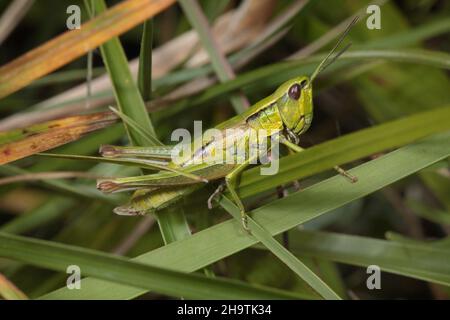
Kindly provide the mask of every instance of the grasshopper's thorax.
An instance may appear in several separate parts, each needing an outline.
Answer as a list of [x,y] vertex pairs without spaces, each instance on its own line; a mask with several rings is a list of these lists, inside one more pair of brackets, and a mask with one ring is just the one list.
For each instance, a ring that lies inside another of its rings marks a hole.
[[257,130],[262,130],[266,131],[268,136],[270,136],[275,133],[281,131],[283,128],[283,121],[280,114],[276,104],[269,104],[267,107],[263,108],[256,113],[251,116],[247,118],[246,122],[252,129]]
[[304,76],[292,79],[282,84],[273,95],[276,101],[276,104],[285,128],[297,136],[305,132],[311,124],[313,115],[312,90],[312,86],[308,77]]

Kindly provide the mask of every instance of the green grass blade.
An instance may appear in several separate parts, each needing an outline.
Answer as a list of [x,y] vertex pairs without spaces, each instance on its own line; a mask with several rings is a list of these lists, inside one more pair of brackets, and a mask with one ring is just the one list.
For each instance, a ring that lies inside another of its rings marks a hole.
[[[359,177],[359,182],[355,184],[350,184],[340,176],[333,177],[302,191],[293,194],[253,211],[252,218],[267,230],[272,235],[278,234],[297,226],[380,189],[437,162],[450,156],[449,133],[444,133],[420,141],[368,162],[352,170],[351,173]],[[180,271],[187,272],[192,272],[258,243],[256,239],[242,235],[241,224],[233,219],[199,232],[186,239],[179,241],[142,255],[134,259],[140,262],[160,266],[171,266]],[[132,288],[104,281],[89,278],[81,280],[86,289],[85,297],[101,299],[113,296],[118,299],[130,299],[142,294],[146,290],[136,288]],[[65,288],[61,288],[45,296],[48,299],[79,297],[79,294]],[[413,155],[416,161],[410,161]]]
[[[201,42],[203,46],[208,53],[211,61],[212,66],[218,78],[221,82],[225,82],[234,78],[235,78],[234,72],[223,53],[220,50],[216,41],[213,36],[207,19],[197,1],[198,0],[178,0],[191,25],[194,27],[198,34]],[[240,113],[247,109],[249,104],[245,96],[237,94],[230,97],[230,100],[237,113]]]
[[165,209],[165,211],[158,214],[158,218],[157,221],[160,228],[163,239],[165,244],[167,244],[184,239],[192,235],[185,216],[184,211],[182,207],[172,207]]
[[16,260],[57,271],[66,272],[68,265],[78,265],[83,275],[88,275],[128,285],[140,287],[175,297],[183,296],[194,299],[285,299],[300,298],[294,294],[271,288],[249,285],[241,281],[222,278],[208,278],[199,274],[189,274],[144,264],[98,251],[46,241],[0,233],[0,256]]
[[152,89],[152,54],[153,32],[153,20],[149,20],[144,23],[143,27],[143,31],[141,40],[141,44],[139,60],[138,75],[138,87],[142,97],[145,102],[149,101],[151,99]]
[[142,139],[145,140],[146,144],[144,145],[148,146],[159,145],[164,145],[157,139],[156,139],[150,131],[144,127],[143,127],[138,123],[134,120],[118,110],[113,107],[110,107],[110,110],[115,113],[118,117],[120,117],[125,124],[130,128],[132,128],[135,132],[139,134]]
[[[125,53],[119,39],[113,38],[100,47],[101,53],[112,83],[117,103],[121,112],[127,115],[142,127],[147,128],[155,137],[155,132],[149,116],[146,110],[144,102],[135,83],[130,71]],[[137,132],[132,128],[126,126],[130,139],[135,144],[144,146],[148,142]],[[102,0],[93,2],[96,14],[106,11],[106,3]]]
[[[271,234],[255,221],[248,216],[248,221],[251,232],[248,236],[250,237],[254,236],[259,241],[277,257],[282,261],[294,272],[299,276],[324,298],[330,300],[340,300],[341,298],[320,278],[303,263],[277,241],[273,238]],[[241,221],[239,209],[230,199],[223,197],[221,201],[221,206],[231,214],[237,221]]]
[[450,249],[433,246],[433,242],[417,244],[415,243],[404,243],[377,239],[373,239],[365,237],[321,232],[303,231],[296,230],[290,233],[290,238],[293,251],[300,255],[310,256],[327,259],[342,263],[365,267],[374,264],[380,266],[381,270],[405,276],[450,286],[450,266],[447,262],[450,258]]

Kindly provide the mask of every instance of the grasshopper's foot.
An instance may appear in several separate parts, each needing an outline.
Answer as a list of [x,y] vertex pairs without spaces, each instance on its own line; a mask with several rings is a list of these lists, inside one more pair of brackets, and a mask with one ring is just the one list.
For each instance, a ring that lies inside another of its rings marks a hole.
[[248,225],[248,220],[247,216],[245,212],[241,212],[241,223],[243,228],[246,232],[250,234],[251,233],[249,228]]
[[358,180],[358,178],[349,173],[345,170],[338,166],[335,166],[334,168],[338,173],[346,178],[352,183],[356,183]]
[[208,208],[209,209],[211,210],[213,208],[213,204],[212,203],[214,199],[222,194],[224,190],[225,186],[222,182],[217,188],[211,195],[207,200]]

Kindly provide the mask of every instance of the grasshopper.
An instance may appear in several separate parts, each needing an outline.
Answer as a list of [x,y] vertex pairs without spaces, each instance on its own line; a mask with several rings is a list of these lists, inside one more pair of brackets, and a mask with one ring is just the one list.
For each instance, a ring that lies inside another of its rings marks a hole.
[[[122,147],[105,145],[100,148],[100,154],[106,158],[119,160],[162,170],[158,173],[141,176],[98,180],[97,185],[98,189],[107,193],[113,192],[135,190],[130,202],[126,205],[116,208],[115,213],[122,215],[136,215],[159,210],[169,205],[208,182],[223,179],[225,183],[221,183],[217,189],[208,200],[208,207],[212,208],[212,200],[227,188],[233,200],[240,209],[243,229],[248,230],[245,208],[236,190],[240,175],[244,169],[252,163],[254,156],[249,156],[240,163],[215,163],[205,162],[204,158],[220,152],[226,152],[223,141],[213,140],[202,141],[199,145],[194,142],[194,148],[177,163],[172,160],[173,147],[167,146],[137,147]],[[354,19],[343,33],[331,51],[319,64],[311,76],[300,76],[287,81],[277,88],[274,93],[253,105],[243,113],[228,120],[216,127],[221,132],[224,139],[232,138],[240,143],[238,148],[250,148],[249,135],[249,130],[263,130],[267,132],[266,139],[277,137],[275,141],[284,145],[294,152],[299,152],[303,150],[298,145],[300,137],[310,126],[313,118],[313,82],[317,75],[338,58],[349,46],[344,48],[332,57],[346,35],[357,19]],[[358,180],[336,165],[335,169],[342,175],[354,182]],[[229,137],[229,129],[240,129],[233,132],[234,137]]]
[[[100,154],[106,158],[114,158],[143,166],[164,170],[160,173],[131,177],[98,180],[96,188],[107,193],[122,191],[136,190],[129,204],[115,208],[115,213],[122,215],[138,215],[156,211],[166,207],[183,196],[195,190],[204,184],[215,180],[224,179],[232,198],[240,210],[243,228],[248,231],[245,208],[236,191],[239,176],[246,167],[250,165],[253,159],[247,151],[248,157],[241,163],[220,163],[212,164],[204,159],[214,153],[225,151],[223,141],[209,140],[202,143],[199,149],[192,148],[192,153],[185,157],[181,163],[175,164],[172,159],[173,148],[169,146],[139,147],[122,147],[105,145],[100,148]],[[297,145],[299,141],[299,135],[305,132],[311,124],[313,112],[311,78],[301,76],[285,82],[271,95],[255,104],[242,114],[231,119],[216,127],[223,133],[223,140],[230,139],[227,129],[240,129],[233,132],[232,140],[240,142],[237,148],[250,148],[249,131],[262,129],[269,134],[267,138],[277,135],[277,141],[283,144],[296,153],[304,150]],[[212,199],[224,191],[224,184],[221,184],[208,200],[208,207],[212,209]],[[357,179],[336,165],[335,170],[353,181]]]

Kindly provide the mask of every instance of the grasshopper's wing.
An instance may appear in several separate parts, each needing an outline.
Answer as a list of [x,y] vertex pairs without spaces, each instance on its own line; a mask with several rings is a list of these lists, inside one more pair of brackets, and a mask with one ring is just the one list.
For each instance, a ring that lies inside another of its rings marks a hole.
[[233,127],[245,123],[248,118],[271,105],[276,101],[274,99],[271,95],[261,100],[243,112],[224,122],[223,122],[216,127],[218,129],[224,129]]

